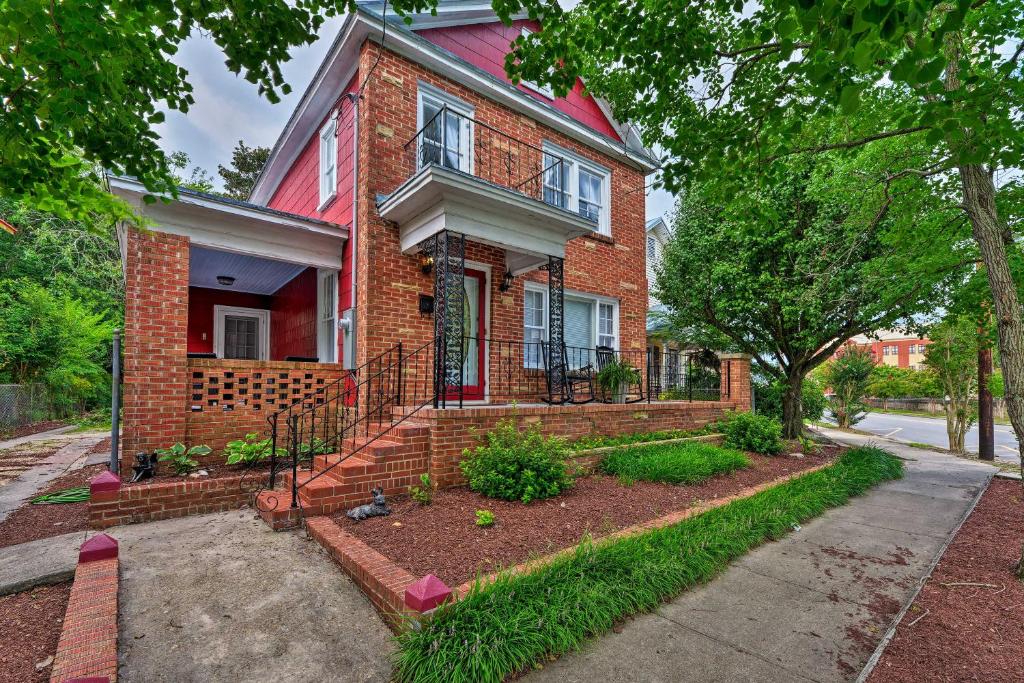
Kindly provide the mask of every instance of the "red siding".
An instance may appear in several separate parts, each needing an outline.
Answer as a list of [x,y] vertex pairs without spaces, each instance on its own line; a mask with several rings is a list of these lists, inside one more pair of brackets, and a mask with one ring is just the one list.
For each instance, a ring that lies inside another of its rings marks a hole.
[[[536,31],[540,30],[539,22],[520,20],[507,27],[499,22],[426,29],[418,32],[421,36],[472,64],[509,83],[504,69],[504,60],[512,40],[519,36],[523,27]],[[566,98],[560,98],[553,101],[520,84],[519,89],[531,95],[540,101],[550,105],[591,128],[616,140],[621,139],[594,99],[585,93],[582,82],[578,78],[576,85]]]
[[317,276],[315,268],[308,268],[275,293],[271,300],[271,358],[280,360],[290,356],[313,357],[317,355],[316,314],[317,288]]
[[188,291],[189,295],[188,308],[187,347],[188,353],[213,353],[214,305],[224,305],[263,309],[270,308],[268,297],[254,294],[189,286]]
[[[319,195],[319,131],[327,119],[320,122],[310,133],[310,139],[282,180],[268,203],[271,208],[320,219],[340,225],[350,225],[352,221],[353,125],[353,104],[347,97],[340,97],[337,106],[340,110],[337,131],[338,165],[337,196],[322,211],[318,211]],[[351,241],[346,241],[342,257],[343,266],[339,280],[339,311],[351,307]],[[345,92],[357,92],[359,82],[357,74],[346,87]]]

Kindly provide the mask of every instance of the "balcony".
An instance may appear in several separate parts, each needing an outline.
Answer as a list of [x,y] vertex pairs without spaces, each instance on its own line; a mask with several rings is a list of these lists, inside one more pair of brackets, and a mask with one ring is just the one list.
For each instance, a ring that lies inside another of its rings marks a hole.
[[521,140],[443,105],[404,146],[404,159],[411,175],[398,189],[378,204],[380,216],[399,225],[402,252],[415,253],[422,242],[444,229],[463,234],[469,239],[505,249],[508,269],[516,276],[546,263],[549,256],[564,257],[568,240],[597,231],[597,206],[577,199],[578,211],[569,210],[565,161]]

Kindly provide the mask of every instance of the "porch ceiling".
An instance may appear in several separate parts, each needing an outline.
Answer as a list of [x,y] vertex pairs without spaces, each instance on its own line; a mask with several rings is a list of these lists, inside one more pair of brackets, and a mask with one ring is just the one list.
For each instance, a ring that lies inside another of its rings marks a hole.
[[[247,255],[214,250],[193,245],[190,249],[190,261],[189,282],[191,286],[264,295],[272,295],[306,269],[305,265],[266,259]],[[216,278],[221,275],[236,278],[232,286],[225,286],[218,283]]]
[[399,225],[401,248],[404,253],[414,253],[424,240],[445,229],[464,234],[468,239],[506,249],[508,265],[514,274],[525,272],[547,262],[548,256],[564,257],[567,242],[575,237],[594,232],[596,224],[581,216],[455,170],[432,165],[422,169],[392,194],[379,203],[378,210],[382,217]]

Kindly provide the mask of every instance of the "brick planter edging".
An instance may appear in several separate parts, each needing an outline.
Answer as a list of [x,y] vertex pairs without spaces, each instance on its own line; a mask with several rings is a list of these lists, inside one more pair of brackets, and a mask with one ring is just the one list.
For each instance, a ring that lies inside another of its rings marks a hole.
[[[310,537],[321,545],[362,590],[393,629],[397,630],[402,625],[404,616],[414,616],[405,606],[404,592],[418,578],[355,536],[345,531],[327,515],[305,519],[305,525]],[[733,495],[719,498],[617,531],[595,541],[600,544],[627,536],[665,527],[740,499],[750,497],[766,489],[828,467],[833,463],[825,463],[746,488]],[[536,570],[576,550],[575,546],[570,546],[549,555],[482,577],[480,581],[491,582],[504,573],[524,573]],[[472,580],[452,589],[452,594],[457,600],[467,594],[476,580]]]
[[[248,504],[254,491],[266,478],[266,474],[244,473],[221,477],[211,477],[132,485],[125,485],[119,482],[114,486],[108,481],[110,473],[104,473],[93,479],[91,484],[89,507],[89,524],[91,528],[100,529],[123,524],[129,524],[237,509]],[[243,487],[242,483],[248,477],[253,485]]]
[[[85,679],[115,683],[117,676],[117,660],[119,563],[116,541],[100,534],[83,544],[51,672],[50,683],[62,683]],[[89,552],[90,545],[98,547],[98,552]]]

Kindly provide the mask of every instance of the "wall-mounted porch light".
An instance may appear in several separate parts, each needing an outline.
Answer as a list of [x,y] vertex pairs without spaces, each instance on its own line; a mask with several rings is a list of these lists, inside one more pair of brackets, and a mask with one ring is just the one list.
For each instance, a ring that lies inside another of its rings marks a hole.
[[217,275],[216,279],[218,283],[223,286],[232,286],[236,279],[235,277],[223,275]]
[[434,263],[434,259],[432,255],[423,253],[420,256],[420,264],[423,274],[428,275],[432,272],[433,267]]
[[512,274],[510,270],[506,270],[501,284],[499,288],[501,292],[507,292],[511,287],[514,279]]

